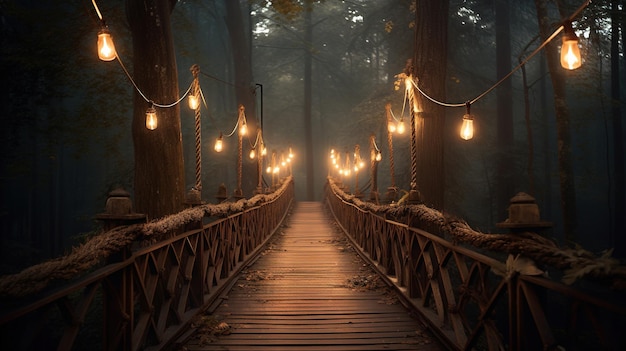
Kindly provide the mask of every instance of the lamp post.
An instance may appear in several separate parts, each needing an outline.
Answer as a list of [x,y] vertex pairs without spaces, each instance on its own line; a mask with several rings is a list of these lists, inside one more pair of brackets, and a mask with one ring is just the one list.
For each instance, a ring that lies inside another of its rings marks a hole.
[[359,144],[355,145],[354,157],[354,161],[355,183],[355,188],[354,193],[355,197],[360,198],[362,197],[362,194],[359,188],[358,181],[358,177],[359,171],[363,166],[363,162],[360,155],[360,148]]
[[242,183],[242,177],[243,159],[242,155],[243,151],[243,137],[247,132],[247,128],[245,116],[245,109],[243,105],[239,105],[239,112],[237,125],[239,129],[238,130],[238,173],[237,188],[232,195],[237,199],[243,198]]
[[259,150],[257,153],[257,170],[258,180],[257,187],[255,193],[258,194],[263,194],[263,179],[262,175],[263,169],[263,159],[267,153],[262,136],[262,131],[259,127],[257,135],[257,147]]

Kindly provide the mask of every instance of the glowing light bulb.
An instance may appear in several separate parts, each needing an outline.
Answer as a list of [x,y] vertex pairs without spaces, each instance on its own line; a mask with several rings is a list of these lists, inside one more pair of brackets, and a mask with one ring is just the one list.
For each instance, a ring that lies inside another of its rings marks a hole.
[[578,38],[574,32],[570,21],[564,24],[564,32],[562,37],[561,56],[561,63],[562,67],[571,70],[577,69],[581,66],[582,62],[580,51],[578,44]]
[[465,140],[469,140],[473,138],[473,132],[474,134],[473,125],[473,116],[468,114],[463,115],[463,120],[460,133],[460,137]]
[[398,134],[402,134],[404,133],[406,129],[405,124],[403,119],[401,119],[398,125],[397,130]]
[[395,123],[391,122],[388,122],[388,132],[393,133],[396,131],[396,127]]
[[146,111],[146,128],[150,130],[154,130],[157,128],[158,122],[157,118],[156,111],[153,107],[149,107]]
[[377,161],[381,161],[382,159],[382,155],[380,151],[379,150],[376,154],[375,159]]
[[219,136],[216,140],[214,147],[214,150],[219,153],[220,152],[223,150],[223,139],[222,134],[221,132]]
[[190,94],[188,97],[188,104],[190,108],[191,109],[195,111],[200,105],[200,100],[197,95]]
[[580,51],[578,45],[578,40],[566,40],[564,37],[561,52],[561,63],[562,67],[571,70],[578,69],[581,65],[581,60]]
[[250,159],[254,159],[256,156],[256,154],[255,149],[251,149],[250,153],[249,154]]
[[107,28],[104,26],[98,34],[98,39],[97,43],[98,51],[98,56],[100,60],[107,61],[113,61],[116,57],[116,52],[115,47],[110,34]]
[[245,122],[242,122],[242,124],[239,130],[240,135],[244,136],[245,135],[247,134],[247,126]]

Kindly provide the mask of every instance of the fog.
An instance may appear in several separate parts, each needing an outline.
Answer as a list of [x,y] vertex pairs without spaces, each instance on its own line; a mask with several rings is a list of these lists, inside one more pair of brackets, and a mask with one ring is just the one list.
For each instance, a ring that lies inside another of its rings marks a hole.
[[[14,272],[26,266],[61,254],[102,227],[94,217],[103,211],[108,192],[120,186],[133,194],[132,96],[135,89],[118,61],[99,61],[95,49],[99,21],[90,3],[54,5],[34,0],[25,8],[15,0],[0,5],[2,24],[2,153],[0,274]],[[413,54],[413,14],[405,1],[379,1],[327,1],[313,4],[311,44],[304,41],[302,13],[288,18],[256,3],[241,2],[251,39],[254,104],[245,110],[260,121],[269,154],[286,155],[291,147],[295,155],[292,166],[297,200],[308,200],[306,186],[312,181],[314,201],[322,201],[325,178],[335,174],[329,162],[330,149],[350,156],[358,143],[361,157],[369,164],[371,134],[384,156],[378,167],[378,188],[382,194],[391,183],[385,105],[389,102],[396,117],[410,118],[403,90],[395,90],[396,77]],[[444,145],[445,183],[444,213],[464,218],[473,227],[486,232],[503,232],[495,224],[506,220],[508,203],[499,202],[495,184],[506,178],[513,197],[517,192],[531,193],[539,204],[542,219],[554,223],[544,234],[565,245],[559,179],[557,130],[551,84],[542,52],[526,64],[529,124],[525,120],[526,109],[521,70],[511,75],[513,135],[510,150],[499,150],[496,143],[497,97],[494,90],[472,106],[476,129],[473,140],[463,141],[457,136],[465,108],[446,109]],[[565,74],[576,198],[579,244],[596,253],[615,245],[614,219],[625,215],[614,211],[614,157],[610,89],[609,21],[601,20],[601,5],[585,12],[586,20],[580,22],[581,45],[590,45],[582,68]],[[238,118],[232,50],[229,42],[223,1],[179,1],[171,14],[181,96],[192,81],[190,67],[196,63],[201,69],[200,84],[206,103],[202,108],[202,200],[216,203],[216,192],[222,183],[231,195],[237,184],[237,134],[232,135]],[[450,1],[448,53],[447,64],[446,96],[437,99],[460,104],[481,94],[496,83],[495,20],[491,1]],[[539,44],[537,20],[533,3],[510,3],[511,68]],[[97,1],[112,33],[121,61],[132,77],[132,43],[122,1]],[[195,184],[194,112],[183,103],[179,104],[187,191]],[[410,190],[410,133],[393,136],[396,184],[401,191]],[[313,138],[313,174],[306,169],[304,59],[309,46],[312,54],[311,134]],[[256,161],[247,158],[254,136],[244,141],[244,180],[256,186]],[[368,193],[369,168],[359,173],[359,186]],[[224,152],[216,153],[212,148],[221,131],[224,136]],[[498,157],[510,162],[505,175],[495,167]],[[354,177],[343,180],[354,189]],[[265,173],[266,186],[273,180]]]

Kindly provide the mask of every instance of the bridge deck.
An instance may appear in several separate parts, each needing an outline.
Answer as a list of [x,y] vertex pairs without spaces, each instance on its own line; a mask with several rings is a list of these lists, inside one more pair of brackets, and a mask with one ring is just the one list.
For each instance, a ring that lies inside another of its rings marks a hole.
[[195,334],[186,341],[183,349],[192,350],[415,350],[443,350],[420,322],[410,314],[398,300],[395,295],[358,256],[352,249],[347,239],[335,229],[323,212],[321,203],[299,202],[288,221],[288,226],[281,233],[277,233],[268,248],[255,263],[243,272],[221,303],[208,314],[197,320]]

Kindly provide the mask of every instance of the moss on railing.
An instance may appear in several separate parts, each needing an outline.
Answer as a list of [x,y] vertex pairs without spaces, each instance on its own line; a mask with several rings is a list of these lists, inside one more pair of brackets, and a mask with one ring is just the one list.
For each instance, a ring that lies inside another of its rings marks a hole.
[[553,267],[563,272],[562,282],[570,284],[581,278],[589,278],[609,285],[614,290],[626,292],[626,266],[620,264],[619,260],[611,256],[611,251],[607,251],[603,255],[599,256],[581,248],[565,248],[559,247],[553,242],[535,233],[529,232],[498,234],[484,233],[474,230],[463,220],[420,204],[382,205],[362,201],[357,197],[346,193],[336,185],[332,178],[329,178],[329,185],[333,193],[342,200],[352,204],[363,210],[368,211],[395,221],[411,225],[456,242],[468,244],[476,248],[528,257],[538,263]]
[[149,223],[118,227],[91,237],[84,243],[76,247],[72,248],[71,252],[63,256],[26,268],[19,273],[0,277],[0,298],[6,298],[24,297],[39,292],[45,288],[53,281],[74,279],[101,263],[108,257],[128,247],[135,242],[148,239],[157,241],[167,235],[188,224],[200,221],[205,217],[225,217],[265,203],[273,201],[282,195],[292,181],[292,177],[287,177],[279,189],[270,194],[261,194],[234,202],[229,202],[217,204],[207,204],[187,209],[175,214],[154,220]]

